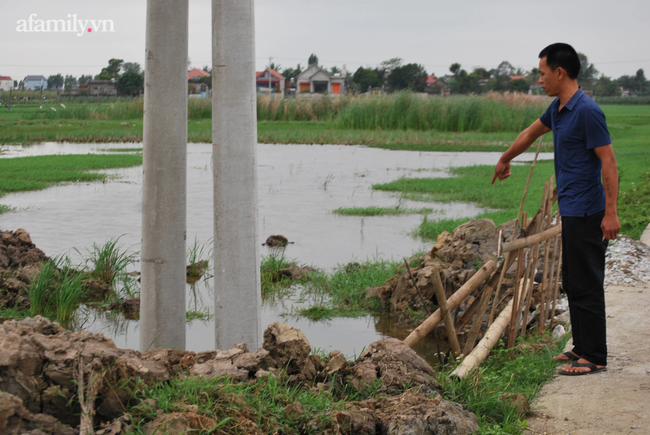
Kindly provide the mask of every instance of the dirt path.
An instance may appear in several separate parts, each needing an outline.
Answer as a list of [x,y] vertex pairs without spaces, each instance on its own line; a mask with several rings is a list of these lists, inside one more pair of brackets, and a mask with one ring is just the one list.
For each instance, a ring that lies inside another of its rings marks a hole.
[[634,287],[607,287],[606,295],[609,359],[607,372],[577,377],[557,376],[545,386],[533,405],[535,416],[529,419],[527,434],[597,435],[604,434],[629,434],[640,435],[650,434],[650,283]]

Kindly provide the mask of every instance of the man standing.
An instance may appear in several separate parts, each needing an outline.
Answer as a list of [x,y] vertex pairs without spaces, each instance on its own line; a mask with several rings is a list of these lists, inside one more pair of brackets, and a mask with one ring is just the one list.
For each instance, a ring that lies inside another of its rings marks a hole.
[[540,84],[548,95],[557,97],[542,116],[521,133],[497,163],[492,181],[505,179],[511,175],[510,161],[528,149],[540,135],[553,131],[555,169],[559,208],[562,219],[562,272],[563,287],[568,296],[574,348],[556,357],[557,361],[576,361],[559,372],[564,375],[582,375],[606,370],[607,357],[604,285],[605,253],[608,241],[615,238],[620,229],[616,208],[618,189],[618,176],[615,158],[603,113],[593,100],[584,94],[576,81],[580,68],[580,60],[575,50],[569,44],[555,43],[543,49],[539,55]]

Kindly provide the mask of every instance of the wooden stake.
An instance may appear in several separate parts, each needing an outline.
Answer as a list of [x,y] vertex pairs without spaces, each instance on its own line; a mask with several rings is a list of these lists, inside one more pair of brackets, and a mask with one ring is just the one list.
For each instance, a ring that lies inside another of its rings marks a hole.
[[534,169],[543,141],[544,136],[543,134],[540,138],[534,159],[530,169],[527,181],[525,188],[520,205],[517,217],[517,223],[519,223],[522,213],[525,200]]
[[[546,320],[548,305],[548,300],[550,300],[550,292],[548,292],[549,284],[548,274],[549,270],[550,240],[549,238],[548,240],[544,241],[544,253],[543,270],[541,290],[541,308],[539,322],[540,329],[542,331]],[[552,204],[551,200],[552,196],[553,174],[548,181],[549,188],[546,203],[546,230],[550,229],[552,224]]]
[[439,271],[436,269],[432,275],[432,283],[437,299],[439,308],[441,312],[448,338],[450,346],[455,358],[461,355],[461,351],[456,332],[451,314],[448,307],[446,295],[440,277]]
[[[475,290],[496,268],[496,263],[491,259],[471,278],[447,300],[448,310],[453,310],[459,306],[461,302]],[[409,346],[412,347],[429,333],[442,319],[441,311],[438,309],[409,335],[403,342]]]

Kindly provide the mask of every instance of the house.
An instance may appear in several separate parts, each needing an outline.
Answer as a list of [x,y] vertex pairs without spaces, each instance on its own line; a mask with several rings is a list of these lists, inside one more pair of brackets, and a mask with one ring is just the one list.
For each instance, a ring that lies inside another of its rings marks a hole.
[[196,69],[194,69],[188,72],[188,80],[191,80],[195,78],[206,77],[210,77],[210,73],[207,72],[203,70],[194,68]]
[[0,90],[3,91],[9,91],[13,89],[14,87],[14,82],[11,77],[7,76],[0,76]]
[[331,75],[326,71],[313,63],[304,71],[299,74],[296,78],[296,86],[299,93],[325,93],[337,95],[345,93],[345,82],[347,74],[345,66],[343,68],[343,72],[340,74]]
[[106,96],[117,96],[117,91],[115,81],[114,79],[110,80],[90,80],[88,83],[88,95],[93,96],[101,95]]
[[47,88],[47,80],[44,76],[40,75],[27,75],[24,80],[24,86],[26,90],[38,90]]
[[256,72],[256,88],[258,93],[278,93],[284,97],[286,78],[273,69],[267,68],[264,71]]

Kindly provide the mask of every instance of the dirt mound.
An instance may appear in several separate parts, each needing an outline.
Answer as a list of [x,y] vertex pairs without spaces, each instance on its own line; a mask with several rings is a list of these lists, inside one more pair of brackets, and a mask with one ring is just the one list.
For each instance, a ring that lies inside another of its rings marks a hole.
[[[193,376],[208,378],[225,375],[242,382],[254,382],[266,376],[283,376],[299,388],[327,389],[335,393],[344,385],[350,384],[360,389],[380,379],[382,391],[390,395],[403,393],[407,386],[418,388],[418,401],[437,407],[422,414],[435,425],[439,425],[447,411],[429,397],[438,396],[438,386],[432,369],[411,349],[397,339],[384,339],[370,345],[355,364],[350,365],[339,351],[332,352],[328,358],[308,354],[311,348],[302,331],[280,323],[271,324],[265,333],[264,347],[250,353],[244,344],[237,344],[227,351],[216,350],[201,352],[156,349],[146,353],[116,347],[113,342],[102,335],[83,331],[71,332],[40,316],[18,321],[6,321],[0,325],[0,401],[0,429],[22,433],[38,426],[44,433],[76,433],[81,413],[95,415],[90,424],[101,429],[96,433],[117,434],[127,432],[130,420],[124,409],[134,406],[158,407],[140,401],[133,392],[145,386],[152,386],[174,377]],[[147,424],[150,429],[186,427],[192,428],[211,427],[212,423],[191,410],[178,409]],[[372,422],[391,421],[390,407],[388,403],[372,405],[382,412],[373,413]],[[410,433],[395,429],[386,433]],[[251,420],[251,433],[258,429]]]
[[410,272],[402,265],[403,273],[390,279],[382,286],[368,289],[368,296],[380,299],[391,312],[402,314],[412,310],[421,310],[433,312],[437,307],[437,301],[434,290],[433,274],[439,274],[447,297],[448,298],[475,274],[484,263],[496,257],[500,229],[504,241],[514,228],[514,220],[498,227],[489,219],[479,219],[462,224],[451,233],[445,232],[440,234],[432,250],[424,255],[417,266],[410,268]]
[[27,292],[29,285],[40,270],[41,264],[49,258],[32,243],[29,233],[22,229],[14,231],[0,231],[0,306],[17,310],[29,309],[30,303]]
[[367,349],[361,354],[351,370],[352,375],[349,382],[359,390],[374,383],[379,378],[388,394],[398,394],[405,390],[406,386],[416,386],[421,387],[423,392],[433,392],[439,389],[439,384],[436,379],[436,375],[428,363],[418,356],[415,351],[401,341],[393,338],[385,338],[369,345]]
[[313,420],[310,426],[314,430],[326,435],[351,434],[370,435],[389,434],[412,435],[421,434],[466,435],[474,433],[478,428],[478,421],[475,415],[462,409],[460,405],[443,400],[439,397],[431,398],[414,389],[405,392],[398,396],[349,403],[347,410],[329,412],[332,419],[323,425],[322,421]]

